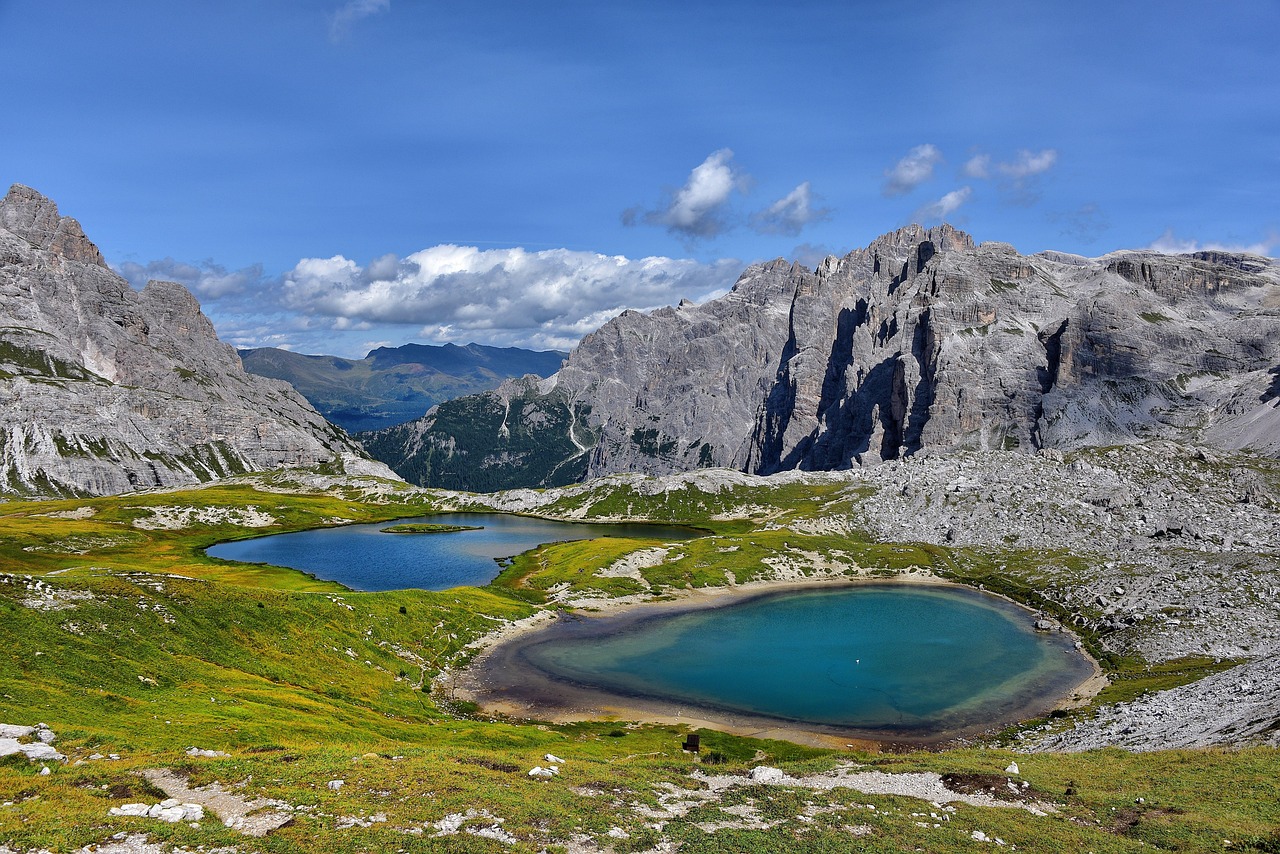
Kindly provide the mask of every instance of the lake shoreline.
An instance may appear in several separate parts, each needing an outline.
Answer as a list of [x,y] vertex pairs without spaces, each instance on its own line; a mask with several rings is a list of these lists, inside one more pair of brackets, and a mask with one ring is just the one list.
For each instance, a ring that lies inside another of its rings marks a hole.
[[[631,696],[605,689],[575,684],[552,677],[522,659],[524,650],[544,636],[544,632],[561,619],[583,620],[608,619],[636,622],[694,611],[727,607],[753,600],[815,590],[837,590],[873,586],[920,585],[941,586],[1002,600],[1034,619],[1039,613],[1009,597],[943,579],[931,574],[915,572],[889,577],[870,576],[775,582],[757,582],[729,587],[700,588],[681,591],[671,600],[632,597],[584,602],[570,612],[546,610],[496,630],[473,644],[478,653],[463,670],[440,675],[436,686],[453,698],[473,702],[490,714],[560,723],[588,720],[636,721],[721,731],[744,736],[779,739],[822,747],[873,749],[921,748],[936,749],[981,738],[1018,722],[1045,715],[1056,709],[1086,706],[1108,683],[1097,662],[1082,649],[1074,650],[1093,672],[1068,690],[1032,698],[1009,713],[978,725],[937,733],[861,729],[795,721],[720,709],[656,697]],[[1063,627],[1058,630],[1074,641],[1076,635]]]

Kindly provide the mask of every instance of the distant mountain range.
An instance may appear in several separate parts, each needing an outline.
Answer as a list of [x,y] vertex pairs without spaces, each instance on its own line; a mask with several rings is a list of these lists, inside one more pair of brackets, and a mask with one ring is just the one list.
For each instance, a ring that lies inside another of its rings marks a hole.
[[969,235],[945,226],[901,228],[842,258],[830,257],[815,269],[779,260],[748,267],[729,294],[704,304],[625,312],[582,340],[553,379],[511,380],[494,391],[443,403],[421,419],[360,438],[366,449],[413,483],[473,490],[559,485],[616,472],[663,474],[714,465],[763,475],[787,469],[828,470],[966,449],[1061,450],[1163,439],[1280,455],[1280,262],[1260,255],[1212,251],[1174,255],[1147,250],[1116,252],[1095,259],[1048,251],[1025,257],[1003,242],[976,244]]
[[275,348],[242,349],[239,353],[247,372],[288,382],[329,420],[352,433],[391,427],[422,416],[439,402],[496,388],[505,380],[533,373],[543,378],[557,371],[568,354],[562,352],[490,347],[472,343],[464,346],[409,344],[394,348],[380,347],[358,360],[325,355],[305,355]]

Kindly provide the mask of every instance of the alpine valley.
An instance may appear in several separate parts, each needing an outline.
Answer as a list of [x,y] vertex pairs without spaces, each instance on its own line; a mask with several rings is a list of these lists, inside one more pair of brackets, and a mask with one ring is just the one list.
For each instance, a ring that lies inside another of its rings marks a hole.
[[[554,375],[511,378],[493,390],[436,403],[421,419],[353,439],[284,382],[248,373],[183,286],[156,281],[137,292],[111,270],[78,225],[33,189],[14,185],[0,206],[0,852],[135,854],[325,851],[704,852],[708,851],[1280,851],[1280,263],[1252,254],[1121,252],[1094,259],[980,243],[949,227],[902,229],[812,269],[781,261],[748,267],[730,293],[709,303],[622,314],[585,338]],[[1026,623],[1087,655],[1097,671],[1042,717],[929,746],[833,736],[792,721],[745,729],[696,706],[638,721],[607,707],[544,721],[517,703],[478,703],[475,679],[493,650],[553,621],[630,608],[680,606],[796,587],[846,586],[866,582],[973,586],[1020,604]],[[229,540],[447,511],[508,512],[587,522],[659,522],[700,528],[703,535],[674,541],[655,534],[545,544],[503,562],[487,586],[361,592],[284,567],[217,560],[204,549]],[[413,353],[392,349],[323,369],[367,375]],[[373,397],[356,407],[377,421]]]

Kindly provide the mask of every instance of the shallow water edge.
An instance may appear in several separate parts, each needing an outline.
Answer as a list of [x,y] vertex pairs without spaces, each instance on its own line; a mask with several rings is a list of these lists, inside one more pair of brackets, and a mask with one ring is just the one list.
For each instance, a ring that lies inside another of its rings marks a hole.
[[1085,704],[1107,684],[1097,663],[1084,652],[1070,648],[1077,638],[1065,629],[1055,645],[1075,656],[1088,675],[1074,684],[1057,685],[1052,691],[1017,697],[1002,713],[961,728],[922,730],[907,727],[872,729],[816,723],[716,707],[712,704],[648,696],[581,684],[548,674],[528,661],[525,652],[573,623],[581,633],[583,624],[607,621],[611,630],[622,630],[640,623],[699,610],[720,608],[808,591],[834,591],[923,585],[948,587],[965,596],[997,601],[1004,610],[1014,609],[1031,622],[1037,612],[1009,598],[926,575],[913,575],[897,579],[836,580],[762,583],[740,588],[714,588],[685,591],[677,601],[603,602],[598,609],[560,614],[549,610],[487,636],[480,653],[465,670],[440,677],[438,686],[454,698],[474,702],[487,712],[515,717],[549,721],[612,720],[676,724],[762,738],[777,738],[824,747],[888,747],[893,745],[939,748],[985,735],[1059,708]]

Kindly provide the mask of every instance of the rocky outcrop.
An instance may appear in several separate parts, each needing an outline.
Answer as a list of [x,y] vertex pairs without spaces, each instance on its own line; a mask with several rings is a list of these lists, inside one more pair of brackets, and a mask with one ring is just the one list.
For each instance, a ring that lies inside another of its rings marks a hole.
[[[575,455],[585,461],[585,477],[623,471],[665,473],[703,466],[726,466],[750,472],[843,469],[916,454],[967,449],[1067,449],[1166,438],[1277,454],[1280,446],[1280,263],[1260,256],[1214,252],[1172,256],[1150,251],[1122,252],[1094,259],[1052,252],[1025,257],[1004,243],[975,244],[970,236],[945,225],[933,229],[908,226],[842,258],[830,257],[814,270],[778,261],[749,267],[729,294],[704,305],[625,313],[584,339],[546,389],[578,413],[590,409],[583,429],[597,439]],[[452,453],[496,459],[504,439],[494,432],[464,437],[436,434],[437,445],[452,443]],[[496,392],[503,401],[527,394],[525,387],[510,383]],[[380,457],[395,466],[403,458],[386,449]]]
[[233,348],[219,341],[193,295],[177,283],[151,282],[139,293],[109,269],[75,220],[60,216],[54,203],[29,188],[15,185],[0,203],[0,492],[23,494],[110,494],[145,488],[200,483],[228,475],[287,466],[327,464],[391,476],[384,467],[365,458],[356,443],[327,422],[286,384],[246,374]]

